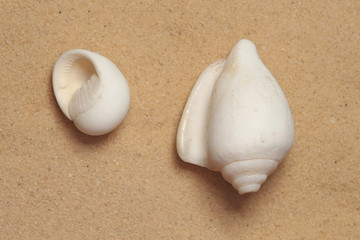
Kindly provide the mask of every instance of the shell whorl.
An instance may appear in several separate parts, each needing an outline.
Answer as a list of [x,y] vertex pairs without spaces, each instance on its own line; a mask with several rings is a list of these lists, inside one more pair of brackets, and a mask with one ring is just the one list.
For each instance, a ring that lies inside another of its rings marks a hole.
[[96,74],[93,74],[90,78],[90,79],[85,82],[74,94],[70,101],[69,106],[69,113],[72,119],[75,119],[78,115],[83,113],[85,112],[95,105],[102,95],[102,85]]
[[279,163],[278,161],[269,159],[250,159],[248,160],[243,160],[232,162],[224,166],[221,172],[225,180],[232,184],[233,187],[241,194],[251,192],[255,192],[259,190],[262,184],[272,172],[274,172],[277,167]]

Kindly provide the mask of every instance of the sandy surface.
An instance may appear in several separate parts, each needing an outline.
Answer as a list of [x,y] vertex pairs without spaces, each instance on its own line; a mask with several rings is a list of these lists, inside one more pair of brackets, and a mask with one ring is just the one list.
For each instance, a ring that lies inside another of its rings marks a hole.
[[[67,1],[0,1],[0,110],[0,239],[360,239],[360,13],[360,1],[239,1]],[[175,143],[176,132],[186,100],[199,74],[211,63],[226,56],[238,40],[244,38],[251,39],[257,46],[259,55],[280,84],[292,109],[296,130],[295,143],[289,155],[258,193],[241,196],[217,173],[181,161],[176,152]],[[131,110],[120,127],[106,136],[92,137],[81,134],[62,113],[55,100],[51,83],[53,64],[64,51],[81,48],[97,52],[112,60],[121,70],[131,87]]]

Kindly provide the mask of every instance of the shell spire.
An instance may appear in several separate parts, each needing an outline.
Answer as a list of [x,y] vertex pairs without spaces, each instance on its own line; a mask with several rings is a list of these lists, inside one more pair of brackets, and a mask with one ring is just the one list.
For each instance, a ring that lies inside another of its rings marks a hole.
[[[289,151],[294,141],[294,127],[291,112],[285,96],[276,80],[262,62],[257,53],[255,45],[250,40],[240,40],[230,53],[224,64],[215,71],[211,64],[204,72],[212,71],[212,74],[202,74],[199,78],[192,91],[185,107],[178,131],[177,142],[177,149],[180,156],[184,161],[222,172],[223,177],[235,187],[240,194],[259,191],[261,185],[285,157]],[[201,147],[196,149],[188,146],[194,142],[199,142]],[[207,108],[201,112],[193,110],[201,107]]]

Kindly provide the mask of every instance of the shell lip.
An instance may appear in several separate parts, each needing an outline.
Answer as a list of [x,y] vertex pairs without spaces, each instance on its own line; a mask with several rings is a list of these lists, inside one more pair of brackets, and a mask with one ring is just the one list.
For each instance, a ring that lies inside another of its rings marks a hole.
[[201,73],[193,87],[184,108],[177,132],[176,141],[177,150],[178,154],[183,161],[200,166],[209,168],[207,148],[206,145],[207,126],[206,121],[209,115],[211,96],[215,82],[220,74],[226,61],[225,59],[219,59],[210,65]]

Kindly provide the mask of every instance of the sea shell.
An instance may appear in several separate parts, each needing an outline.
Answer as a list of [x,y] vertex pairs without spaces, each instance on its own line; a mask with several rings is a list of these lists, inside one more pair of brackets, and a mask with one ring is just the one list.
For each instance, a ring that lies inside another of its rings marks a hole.
[[251,41],[243,39],[239,41],[226,60],[219,60],[212,64],[201,74],[194,87],[186,104],[178,130],[177,137],[177,150],[180,157],[183,161],[206,167],[212,170],[221,172],[223,176],[240,194],[259,191],[261,185],[285,157],[289,151],[294,141],[294,127],[293,120],[289,106],[284,94],[277,82],[258,56],[255,45]]
[[62,111],[68,119],[72,120],[77,128],[81,131],[89,135],[100,135],[105,134],[115,129],[122,121],[128,112],[130,101],[130,92],[128,84],[124,76],[113,62],[103,56],[91,51],[79,49],[75,49],[66,52],[58,59],[54,67],[53,74],[53,89],[58,103]]

